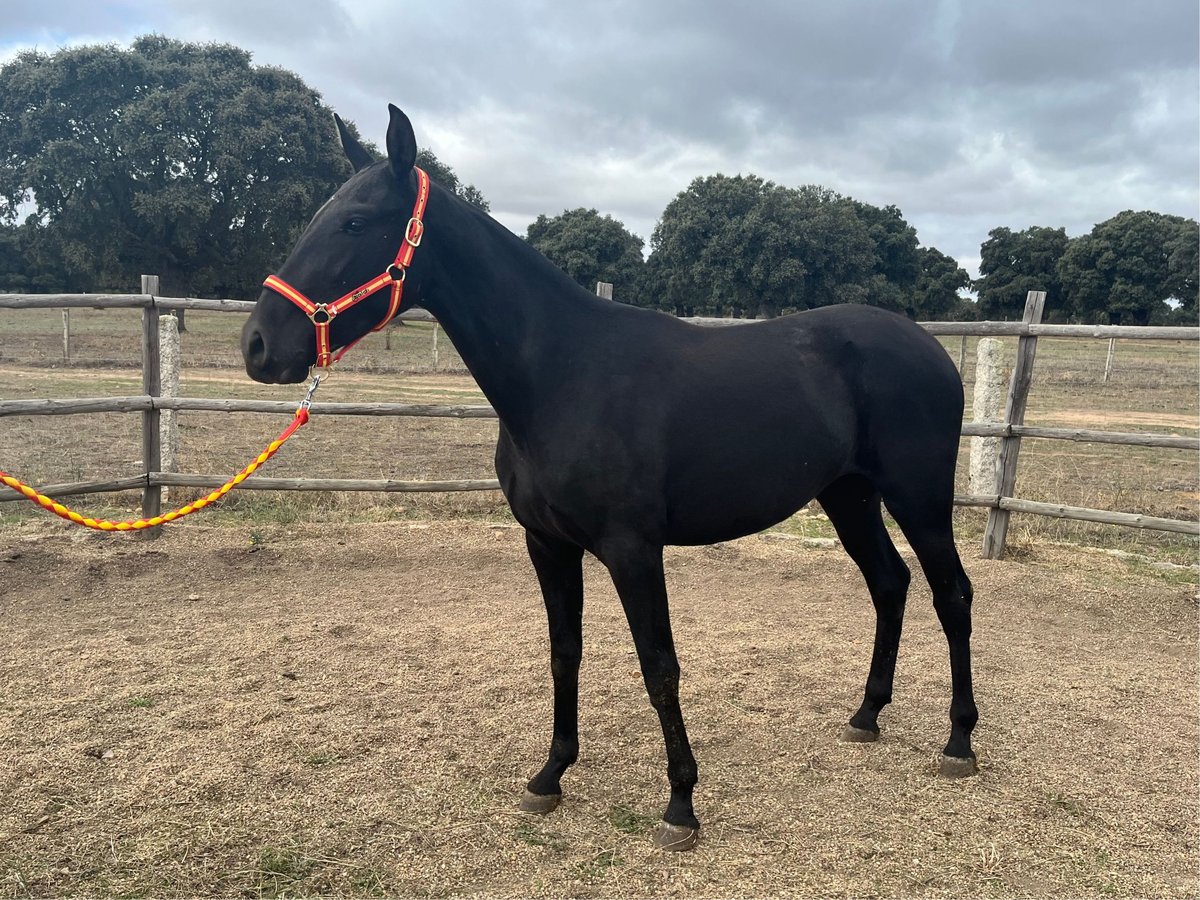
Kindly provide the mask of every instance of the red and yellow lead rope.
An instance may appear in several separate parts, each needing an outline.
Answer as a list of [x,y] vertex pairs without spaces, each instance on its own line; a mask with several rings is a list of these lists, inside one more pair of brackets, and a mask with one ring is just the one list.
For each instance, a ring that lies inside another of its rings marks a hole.
[[17,491],[30,500],[58,516],[79,525],[102,531],[133,531],[162,525],[176,520],[199,510],[220,499],[251,475],[272,457],[293,434],[309,420],[309,403],[320,379],[319,375],[309,389],[308,394],[287,428],[244,468],[219,488],[204,497],[168,513],[147,519],[117,522],[87,517],[53,500],[12,476],[0,471],[0,482]]

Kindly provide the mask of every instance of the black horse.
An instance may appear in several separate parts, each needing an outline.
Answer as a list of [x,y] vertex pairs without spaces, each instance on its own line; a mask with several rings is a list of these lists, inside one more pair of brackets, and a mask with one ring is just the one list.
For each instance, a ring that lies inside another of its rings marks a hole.
[[[552,737],[547,764],[529,781],[522,809],[549,813],[561,798],[560,778],[577,757],[578,672],[582,653],[582,554],[589,551],[609,569],[631,630],[650,700],[659,717],[666,743],[670,797],[655,843],[680,850],[694,845],[699,827],[691,799],[698,775],[678,699],[680,670],[672,640],[662,547],[725,541],[763,530],[817,498],[866,581],[878,618],[864,701],[842,735],[846,741],[875,741],[880,710],[889,704],[910,574],[882,522],[881,503],[886,505],[920,561],[949,645],[953,697],[941,773],[952,776],[976,771],[970,736],[977,719],[970,672],[971,588],[953,541],[951,511],[963,400],[961,379],[943,348],[920,327],[895,314],[864,306],[833,306],[740,327],[706,328],[593,296],[529,246],[476,208],[434,185],[428,199],[424,239],[405,275],[404,306],[421,305],[437,317],[501,420],[495,467],[504,493],[522,527],[548,614],[554,695]],[[383,272],[404,239],[418,188],[415,138],[408,117],[391,105],[386,160],[377,163],[337,120],[343,146],[356,172],[315,216],[279,273],[310,297],[333,300]],[[317,356],[313,328],[300,309],[272,290],[264,290],[241,336],[247,373],[258,382],[293,383],[303,380]],[[363,335],[386,314],[388,300],[382,292],[341,313],[330,323],[333,347],[344,346]]]

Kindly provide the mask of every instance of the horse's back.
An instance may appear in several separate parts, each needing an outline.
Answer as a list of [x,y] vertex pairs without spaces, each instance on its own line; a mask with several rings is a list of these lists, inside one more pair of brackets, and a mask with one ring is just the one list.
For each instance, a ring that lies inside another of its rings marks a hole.
[[714,328],[689,327],[693,340],[682,342],[688,370],[681,389],[694,397],[701,392],[731,398],[745,416],[771,418],[779,412],[808,427],[861,428],[873,421],[880,428],[900,416],[913,417],[933,428],[958,430],[963,408],[962,385],[957,370],[939,342],[918,325],[901,316],[869,306],[840,304],[746,325]]

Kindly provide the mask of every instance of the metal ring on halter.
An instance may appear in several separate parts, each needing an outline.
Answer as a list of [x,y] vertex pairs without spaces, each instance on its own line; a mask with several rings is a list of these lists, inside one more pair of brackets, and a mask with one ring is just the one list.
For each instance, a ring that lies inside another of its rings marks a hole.
[[387,267],[386,273],[392,278],[393,282],[404,282],[406,274],[406,269],[394,263]]
[[[314,325],[325,325],[330,323],[337,313],[336,309],[331,308],[324,304],[317,304],[312,312],[308,313],[308,317]],[[324,314],[325,318],[319,321],[317,317],[320,312]]]

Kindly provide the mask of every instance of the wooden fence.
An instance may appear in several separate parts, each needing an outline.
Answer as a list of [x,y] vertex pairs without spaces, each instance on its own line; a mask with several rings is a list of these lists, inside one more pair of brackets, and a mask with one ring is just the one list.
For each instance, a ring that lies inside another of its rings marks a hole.
[[[1010,513],[1016,512],[1200,536],[1200,522],[1031,501],[1014,497],[1020,442],[1025,438],[1077,441],[1200,451],[1200,437],[1023,425],[1038,336],[1153,340],[1200,341],[1200,327],[1041,325],[1045,293],[1030,292],[1022,322],[958,322],[921,324],[934,336],[1015,336],[1020,339],[1003,423],[963,423],[962,436],[1002,438],[995,493],[955,495],[955,505],[988,508],[989,516],[984,538],[984,554],[991,559],[1003,555]],[[143,394],[139,396],[48,400],[0,400],[0,417],[18,415],[66,415],[100,412],[136,412],[142,415],[143,474],[120,479],[43,485],[40,492],[52,497],[141,489],[143,517],[160,514],[162,487],[216,488],[226,478],[207,474],[179,474],[161,471],[160,412],[166,410],[291,413],[295,402],[162,397],[159,364],[159,313],[185,309],[247,313],[255,306],[251,301],[157,297],[157,276],[144,276],[141,294],[78,294],[56,295],[0,294],[0,309],[89,309],[142,308]],[[251,477],[240,486],[247,490],[422,492],[498,490],[497,480],[421,481]],[[386,403],[313,403],[314,414],[329,415],[495,418],[495,411],[488,405],[433,405]],[[696,318],[689,320],[704,326],[741,325],[747,320]],[[18,492],[0,487],[0,503],[20,498]],[[401,315],[407,319],[432,320],[425,311],[415,310]]]

